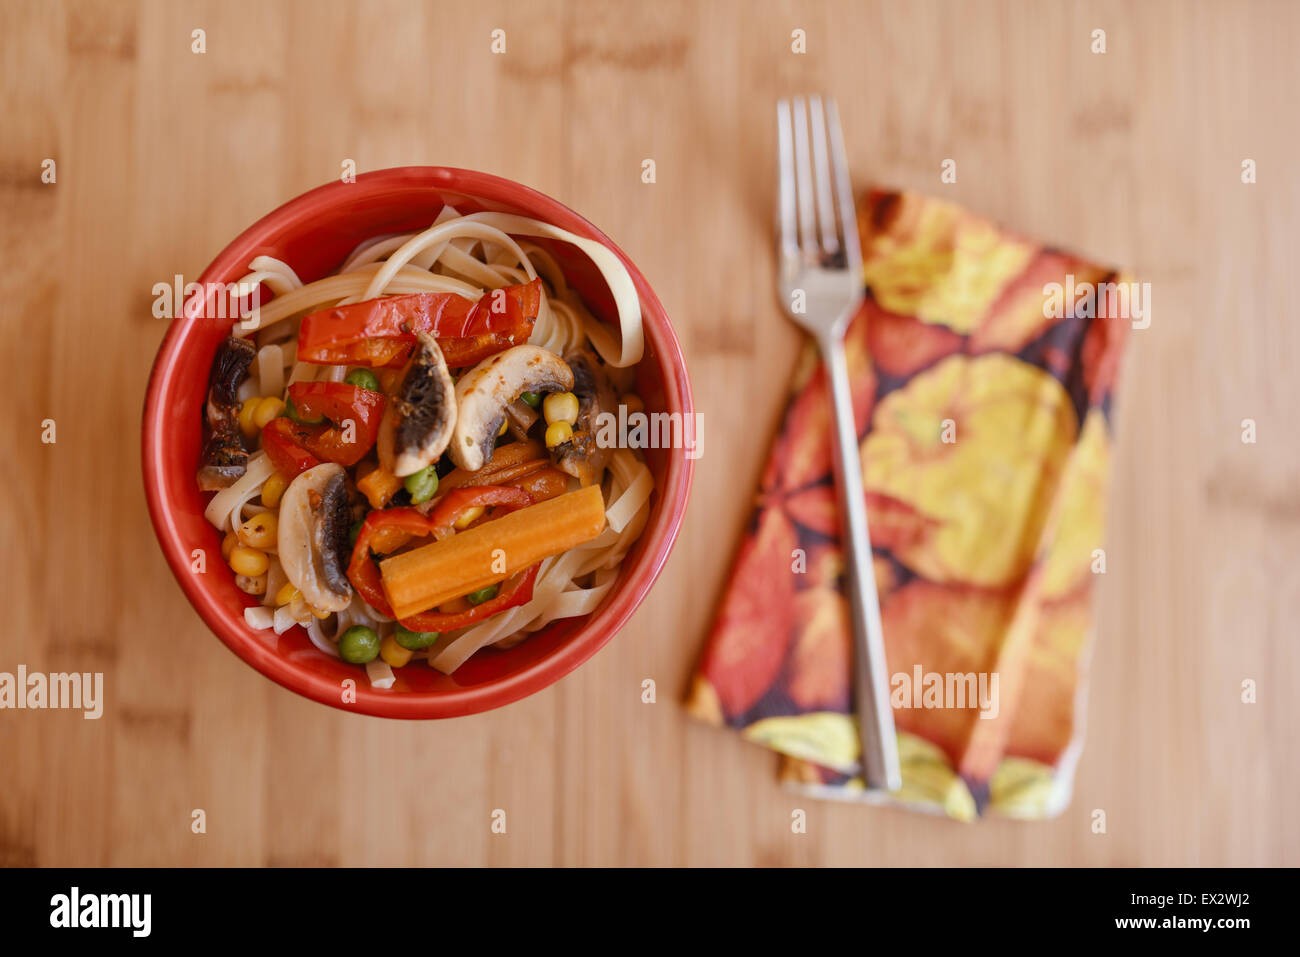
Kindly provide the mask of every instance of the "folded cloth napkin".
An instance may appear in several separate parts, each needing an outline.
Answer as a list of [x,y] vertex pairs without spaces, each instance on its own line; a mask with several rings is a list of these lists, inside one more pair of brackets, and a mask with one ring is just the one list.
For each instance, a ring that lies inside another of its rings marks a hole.
[[781,753],[782,781],[820,796],[894,801],[968,821],[985,811],[1026,818],[1053,816],[1068,804],[1081,741],[1092,585],[1106,563],[1102,545],[1114,382],[1131,317],[1142,308],[1127,275],[1015,237],[955,205],[910,193],[871,191],[859,206],[867,300],[849,329],[846,343],[904,788],[888,797],[864,792],[858,773],[859,744],[851,706],[851,656],[838,509],[831,471],[831,412],[825,375],[810,343],[805,350],[745,535],[688,697],[689,711]]

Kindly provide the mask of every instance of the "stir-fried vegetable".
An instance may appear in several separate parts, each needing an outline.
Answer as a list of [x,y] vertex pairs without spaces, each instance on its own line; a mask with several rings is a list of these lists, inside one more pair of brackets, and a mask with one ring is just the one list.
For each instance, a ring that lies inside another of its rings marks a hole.
[[323,463],[295,478],[284,494],[278,522],[278,556],[286,577],[302,594],[303,599],[318,614],[338,613],[347,608],[353,597],[353,591],[346,575],[348,556],[348,525],[351,520],[345,470],[337,463]]
[[500,480],[499,484],[521,488],[530,494],[536,503],[553,498],[566,492],[569,484],[569,476],[556,468],[546,467],[530,471],[517,477]]
[[242,407],[237,400],[237,392],[247,377],[257,350],[250,341],[231,336],[219,346],[210,371],[204,422],[204,442],[196,480],[201,491],[212,491],[227,488],[244,475],[249,455],[239,418]]
[[399,366],[405,363],[420,331],[434,335],[450,367],[471,365],[505,348],[528,341],[541,305],[542,285],[539,279],[529,283],[490,290],[476,302],[454,293],[421,293],[380,298],[311,313],[303,318],[299,333],[298,358],[305,362],[373,367]]
[[403,484],[411,497],[412,504],[421,504],[429,500],[437,493],[439,483],[435,465],[429,465],[423,469],[406,477]]
[[[373,556],[401,547],[416,537],[452,535],[454,526],[469,510],[490,505],[502,511],[525,508],[533,502],[527,491],[516,488],[475,487],[458,489],[443,499],[428,518],[413,508],[392,508],[372,511],[367,515],[357,536],[348,569],[348,578],[366,603],[387,617],[396,617],[385,593],[380,573]],[[417,628],[421,631],[450,630],[445,628]]]
[[279,504],[288,483],[280,472],[275,472],[264,483],[261,493],[262,504],[268,508],[276,508]]
[[540,443],[530,440],[501,445],[495,448],[489,461],[484,467],[476,471],[468,471],[456,468],[440,479],[440,488],[444,491],[470,485],[500,485],[513,478],[547,465],[550,461]]
[[[380,565],[380,582],[395,617],[423,630],[452,630],[444,624],[442,628],[418,614],[451,599],[500,582],[524,568],[595,538],[605,527],[605,504],[599,486],[589,486],[519,510],[430,544],[386,558]],[[444,523],[464,504],[443,501],[431,519],[431,524]],[[494,605],[512,590],[506,585],[497,597],[474,608],[476,612]]]
[[554,353],[532,343],[512,347],[481,362],[457,381],[455,388],[457,417],[447,452],[454,463],[462,469],[473,471],[480,469],[490,460],[508,410],[524,392],[550,392],[567,390],[574,385],[574,376],[568,364]]
[[398,491],[403,488],[404,480],[379,465],[357,481],[357,488],[366,498],[372,508],[379,509],[384,508]]
[[340,637],[338,646],[340,656],[346,661],[357,664],[363,664],[375,659],[380,654],[380,639],[374,630],[365,626],[357,625],[350,628]]
[[381,391],[381,387],[378,379],[375,374],[368,369],[361,368],[351,370],[344,379],[345,383],[374,391]]
[[369,606],[387,617],[394,617],[387,598],[384,593],[379,570],[372,557],[372,546],[377,536],[386,531],[397,530],[408,532],[413,536],[426,536],[432,533],[428,519],[413,508],[392,508],[381,510],[372,510],[366,517],[356,538],[347,573],[350,581],[357,592]]
[[438,343],[429,333],[416,332],[417,343],[397,382],[389,394],[389,402],[379,429],[376,448],[380,464],[396,475],[406,477],[434,464],[447,448],[458,415],[454,384]]
[[558,421],[548,424],[545,435],[545,442],[548,449],[552,449],[570,440],[573,436],[572,426],[566,421]]
[[291,397],[286,404],[285,415],[295,423],[307,425],[318,425],[324,423],[324,416],[320,414],[313,415],[302,411],[296,406]]
[[238,575],[254,577],[264,574],[269,569],[269,559],[266,553],[261,550],[242,545],[237,545],[230,551],[229,563],[233,571]]
[[[289,387],[289,405],[299,418],[282,417],[272,420],[263,431],[263,447],[280,473],[295,476],[321,462],[333,462],[347,467],[356,464],[374,445],[386,402],[382,393],[344,383],[326,382],[297,382]],[[306,424],[314,420],[321,424]]]
[[385,663],[394,668],[400,668],[409,663],[413,656],[413,652],[397,643],[395,636],[391,634],[384,637],[380,642],[379,655]]
[[533,500],[528,493],[519,488],[492,486],[475,486],[455,489],[444,496],[429,517],[429,526],[435,537],[444,538],[451,534],[454,528],[463,528],[468,523],[463,520],[477,509],[476,516],[481,514],[486,507],[504,507],[511,510],[530,506]]
[[564,422],[571,426],[576,423],[579,413],[579,401],[575,393],[566,391],[547,394],[543,404],[543,412],[548,423]]
[[498,585],[490,585],[464,596],[466,600],[470,605],[480,605],[489,600],[496,597],[498,590]]
[[412,651],[424,649],[434,644],[440,636],[440,632],[424,632],[412,631],[399,622],[396,626],[394,634],[395,641],[402,647]]
[[288,417],[272,420],[262,432],[262,446],[278,473],[293,478],[321,463],[318,459],[299,444],[306,437],[306,433],[298,431],[307,427],[295,425]]
[[537,562],[502,584],[496,596],[464,611],[446,612],[428,611],[407,616],[402,619],[404,624],[414,629],[426,629],[444,631],[453,631],[477,623],[508,609],[525,604],[531,600],[535,583],[541,565]]

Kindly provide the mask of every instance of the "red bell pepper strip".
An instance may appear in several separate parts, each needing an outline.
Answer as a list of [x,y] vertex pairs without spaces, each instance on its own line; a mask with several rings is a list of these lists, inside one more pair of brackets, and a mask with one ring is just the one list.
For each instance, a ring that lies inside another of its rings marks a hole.
[[306,420],[316,420],[323,416],[336,422],[340,422],[349,417],[361,416],[368,419],[382,416],[385,400],[384,393],[345,383],[326,381],[312,382],[294,382],[289,388],[288,393],[300,415]]
[[[381,573],[370,552],[371,543],[381,529],[397,528],[419,536],[435,534],[437,529],[450,529],[457,518],[471,507],[492,505],[511,510],[532,505],[532,497],[523,489],[492,486],[458,488],[447,495],[428,519],[414,508],[391,508],[369,512],[358,534],[348,569],[348,578],[367,604],[385,616],[393,617],[392,608],[383,590]],[[506,582],[495,597],[463,612],[447,613],[427,611],[402,621],[403,625],[419,631],[450,631],[485,619],[495,613],[530,601],[539,563]],[[426,624],[436,622],[437,626],[415,628],[416,624]]]
[[437,339],[449,366],[455,368],[474,364],[495,353],[528,340],[541,305],[542,285],[540,279],[487,292],[476,302],[454,293],[421,293],[379,298],[311,313],[304,317],[300,325],[297,357],[309,363],[379,367],[401,367],[409,357],[418,330],[429,333]]
[[371,556],[370,545],[379,530],[389,528],[398,528],[420,536],[431,534],[430,521],[413,507],[373,510],[368,513],[357,536],[347,573],[350,581],[367,604],[385,616],[393,617],[392,608],[384,593],[379,568]]
[[533,504],[533,497],[523,488],[499,486],[467,486],[455,489],[443,496],[429,518],[429,527],[435,536],[441,539],[452,533],[456,522],[469,510],[476,507],[499,506],[508,512]]
[[285,417],[279,417],[268,423],[262,430],[262,446],[277,471],[289,481],[322,462],[302,446],[306,431],[312,427],[300,425]]
[[[289,387],[289,398],[299,415],[310,419],[327,418],[338,424],[307,424],[282,416],[271,421],[262,431],[262,446],[279,472],[289,480],[324,461],[334,462],[347,467],[356,464],[375,443],[386,402],[382,393],[342,383],[328,382],[298,382]],[[344,423],[351,421],[351,431]]]
[[456,630],[484,620],[502,611],[525,604],[532,600],[534,587],[540,567],[540,562],[529,567],[504,583],[496,596],[463,612],[449,613],[427,611],[399,620],[402,625],[412,631],[425,632],[447,632]]

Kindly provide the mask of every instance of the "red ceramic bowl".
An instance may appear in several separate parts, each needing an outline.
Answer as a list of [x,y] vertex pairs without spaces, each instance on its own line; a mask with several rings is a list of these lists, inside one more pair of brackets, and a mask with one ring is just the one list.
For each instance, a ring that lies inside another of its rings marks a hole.
[[[647,594],[670,552],[686,507],[693,464],[682,449],[645,450],[657,484],[646,529],[622,565],[614,589],[598,609],[584,618],[559,620],[510,650],[482,649],[449,677],[419,662],[398,671],[393,689],[370,688],[364,670],[320,653],[298,626],[281,636],[247,627],[242,611],[255,601],[238,590],[224,562],[208,560],[205,574],[191,571],[194,549],[220,556],[220,535],[202,516],[208,496],[199,493],[194,478],[201,444],[200,425],[209,367],[219,342],[229,333],[230,321],[174,320],[157,353],[146,397],[143,425],[143,472],[148,505],[161,548],[185,594],[208,626],[232,651],[267,677],[311,699],[347,710],[394,718],[438,718],[469,714],[505,705],[550,685],[590,657],[623,626]],[[640,271],[602,232],[564,205],[527,187],[484,173],[440,167],[403,167],[359,175],[354,183],[333,182],[291,200],[250,227],[223,251],[199,278],[200,283],[236,283],[256,255],[267,254],[288,262],[305,282],[330,274],[359,242],[373,235],[423,229],[448,202],[461,211],[492,210],[531,216],[603,243],[617,253],[634,280],[642,304],[646,349],[637,371],[638,389],[648,410],[693,414],[691,391],[677,340],[662,306]],[[601,319],[615,316],[611,297],[590,261],[570,245],[550,244],[572,284]],[[343,704],[343,681],[354,679],[356,703]]]

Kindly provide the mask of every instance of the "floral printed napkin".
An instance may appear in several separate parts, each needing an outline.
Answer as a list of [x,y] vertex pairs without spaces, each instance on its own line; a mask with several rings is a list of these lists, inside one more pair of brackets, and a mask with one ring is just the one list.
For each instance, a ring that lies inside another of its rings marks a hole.
[[[847,347],[903,778],[903,790],[885,798],[968,821],[985,811],[1027,818],[1051,816],[1067,805],[1082,737],[1092,584],[1105,567],[1103,537],[1114,381],[1136,301],[1121,299],[1132,277],[1015,237],[959,207],[915,194],[877,191],[866,194],[859,211],[868,299],[849,329]],[[781,780],[824,797],[866,798],[857,770],[859,747],[851,705],[851,651],[830,453],[831,412],[824,373],[810,343],[796,371],[792,395],[758,492],[757,501],[690,692],[687,708],[703,720],[730,727],[783,755]]]

